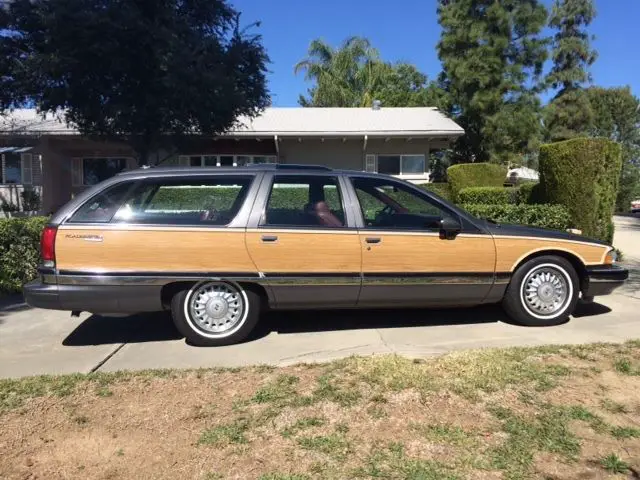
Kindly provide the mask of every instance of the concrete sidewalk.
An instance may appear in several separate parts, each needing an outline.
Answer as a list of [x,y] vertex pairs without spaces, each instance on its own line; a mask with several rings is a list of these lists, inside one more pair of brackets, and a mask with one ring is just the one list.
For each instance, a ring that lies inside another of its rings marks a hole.
[[564,325],[547,328],[528,328],[508,324],[502,310],[496,306],[447,310],[391,310],[332,312],[272,313],[267,315],[252,339],[244,344],[215,348],[192,347],[178,336],[167,313],[108,318],[84,314],[79,318],[70,318],[69,313],[31,309],[19,303],[0,305],[0,377],[17,377],[26,375],[155,368],[189,368],[259,364],[280,365],[303,362],[325,361],[346,356],[394,353],[415,357],[422,357],[461,349],[526,345],[602,342],[619,342],[640,337],[640,219],[617,218],[615,245],[625,253],[625,263],[633,270],[630,282],[613,295],[596,299],[598,303],[580,306],[574,318]]

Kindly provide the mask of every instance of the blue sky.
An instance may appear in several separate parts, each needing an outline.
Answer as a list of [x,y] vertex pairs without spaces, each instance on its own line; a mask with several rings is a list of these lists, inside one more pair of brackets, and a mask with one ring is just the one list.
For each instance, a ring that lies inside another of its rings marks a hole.
[[[308,85],[301,74],[294,76],[293,66],[305,56],[308,45],[315,38],[321,38],[336,46],[347,36],[358,35],[368,37],[386,61],[410,61],[431,78],[435,78],[441,69],[436,50],[440,32],[437,21],[435,0],[324,0],[317,2],[306,0],[231,0],[237,9],[242,12],[242,24],[260,20],[263,24],[256,31],[261,33],[272,62],[270,66],[269,84],[274,106],[296,106],[299,94],[306,92]],[[636,97],[640,94],[640,46],[637,41],[640,25],[640,0],[596,0],[598,16],[589,29],[596,37],[594,44],[600,56],[592,68],[594,84],[605,86],[630,85]]]

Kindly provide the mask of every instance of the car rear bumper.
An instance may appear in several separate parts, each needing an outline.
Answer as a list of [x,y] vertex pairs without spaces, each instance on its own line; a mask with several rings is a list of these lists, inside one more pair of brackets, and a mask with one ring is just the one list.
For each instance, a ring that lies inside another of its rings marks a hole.
[[583,296],[588,297],[605,295],[609,294],[622,285],[628,278],[629,274],[628,270],[619,266],[611,265],[604,265],[600,266],[592,267],[587,268],[587,279],[586,284],[583,289]]
[[85,311],[93,313],[127,313],[152,312],[164,310],[161,300],[161,286],[149,285],[108,286],[86,285],[61,285],[49,283],[44,283],[40,278],[24,285],[23,294],[27,305],[37,308],[72,311]]

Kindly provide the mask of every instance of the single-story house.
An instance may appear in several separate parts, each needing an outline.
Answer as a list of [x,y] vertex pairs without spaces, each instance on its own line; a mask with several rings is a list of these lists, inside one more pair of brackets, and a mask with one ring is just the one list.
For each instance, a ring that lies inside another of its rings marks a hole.
[[[207,166],[238,166],[254,163],[276,163],[321,164],[336,168],[361,170],[390,174],[419,183],[429,180],[429,155],[448,146],[465,131],[435,108],[376,108],[268,108],[254,119],[239,119],[237,126],[223,135],[193,138],[180,152],[169,156],[163,152],[154,152],[154,158],[163,164],[178,164],[196,167]],[[133,152],[127,144],[91,140],[82,136],[56,115],[39,115],[34,109],[19,109],[0,117],[0,153],[2,160],[2,177],[0,183],[0,202],[22,206],[21,193],[26,189],[40,194],[43,211],[47,213],[56,210],[78,192],[123,170],[137,167]]]

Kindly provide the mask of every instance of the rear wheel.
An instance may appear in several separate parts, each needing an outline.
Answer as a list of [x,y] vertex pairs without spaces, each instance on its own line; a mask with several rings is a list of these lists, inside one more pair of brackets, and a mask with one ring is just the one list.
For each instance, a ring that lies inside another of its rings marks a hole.
[[254,292],[243,288],[234,282],[216,281],[208,281],[199,283],[174,295],[171,302],[172,317],[177,329],[183,334],[191,344],[203,346],[219,346],[237,343],[245,339],[251,332],[257,323],[260,311],[260,297]]
[[530,326],[544,326],[557,325],[565,322],[574,311],[579,297],[579,278],[571,263],[562,257],[550,256],[541,256],[528,261],[518,268],[511,280],[503,301],[503,307],[508,315],[519,324]]

